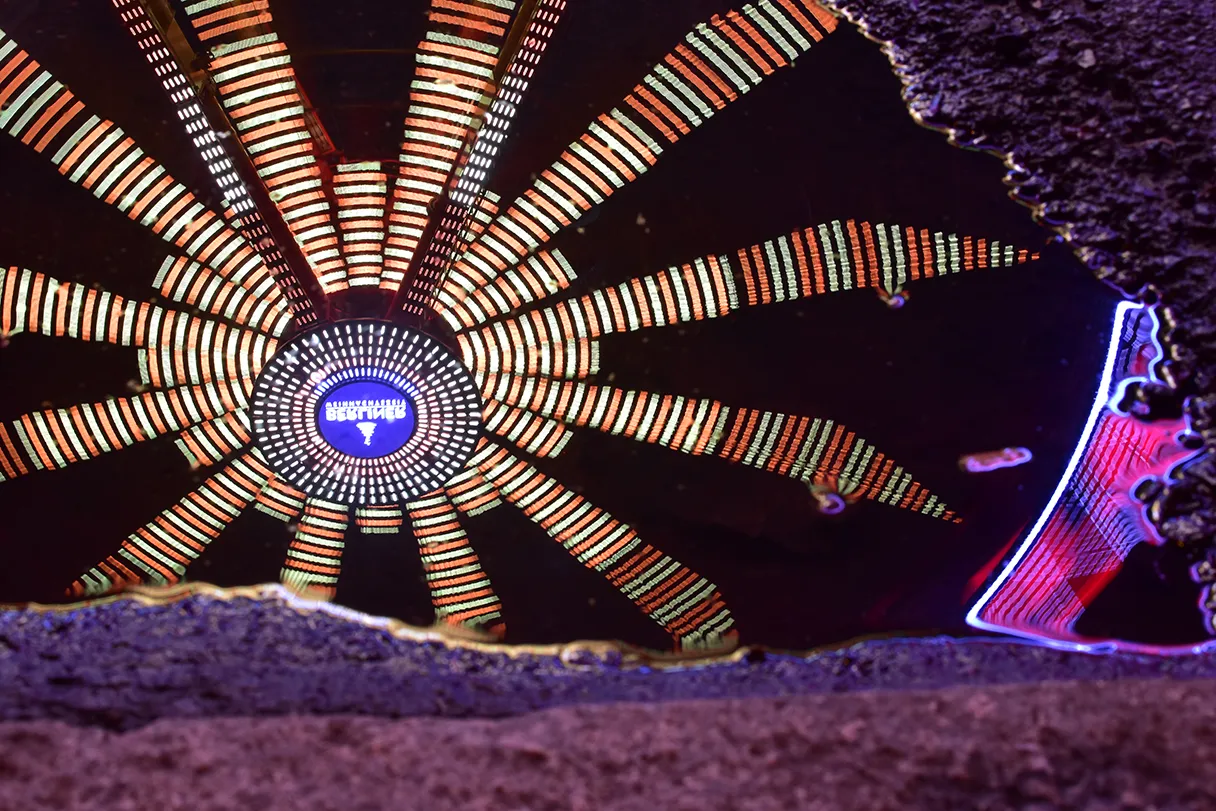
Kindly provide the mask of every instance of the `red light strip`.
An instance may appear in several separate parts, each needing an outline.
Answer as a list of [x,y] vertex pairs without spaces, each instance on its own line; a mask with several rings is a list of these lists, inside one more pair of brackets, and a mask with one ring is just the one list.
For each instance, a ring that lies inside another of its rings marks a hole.
[[192,468],[211,466],[220,462],[239,449],[248,445],[252,439],[247,409],[242,408],[191,427],[179,434],[175,443]]
[[236,216],[243,234],[260,254],[286,298],[292,314],[301,325],[312,323],[317,317],[310,300],[274,242],[273,236],[262,218],[221,142],[212,129],[199,103],[192,86],[167,47],[161,34],[139,0],[111,0],[171,100],[179,117],[224,197]]
[[281,330],[288,323],[278,316],[289,304],[263,261],[244,238],[221,217],[203,206],[190,192],[147,155],[116,124],[92,114],[63,84],[57,81],[1,30],[0,35],[0,129],[48,158],[64,176],[177,247],[207,269],[200,281],[212,286],[221,280],[245,291],[229,300],[236,310],[223,309],[242,324],[259,329]]
[[566,0],[541,0],[535,6],[522,39],[499,85],[493,102],[485,115],[469,156],[457,169],[454,188],[449,188],[442,215],[420,262],[414,263],[403,305],[406,312],[419,317],[427,313],[435,306],[433,300],[453,260],[465,246],[462,239],[501,145],[505,139],[520,102],[566,5]]
[[232,377],[254,377],[276,348],[278,342],[258,332],[129,299],[77,283],[63,282],[43,274],[13,267],[0,272],[0,332],[6,335],[28,332],[138,348],[145,383],[162,386],[209,382]]
[[496,66],[516,0],[489,2],[482,0],[432,0],[428,16],[430,28],[416,51],[416,65],[400,154],[401,174],[394,184],[381,286],[394,292],[400,288],[431,217],[434,201],[444,194],[454,170],[490,100]]
[[502,504],[499,492],[482,477],[476,466],[476,460],[487,452],[487,440],[481,439],[476,451],[466,468],[454,476],[445,488],[445,493],[450,499],[455,507],[467,515],[478,515],[489,511]]
[[694,649],[719,646],[734,635],[734,621],[715,585],[639,538],[634,530],[500,447],[487,443],[486,452],[473,458],[486,480],[496,487],[504,499],[514,505],[586,567],[601,574],[671,635],[677,647]]
[[349,523],[348,506],[310,498],[305,504],[295,537],[289,546],[285,562],[280,574],[283,584],[308,596],[331,600],[336,593],[345,543],[344,539]]
[[414,534],[419,544],[421,558],[437,621],[455,625],[483,627],[500,637],[504,631],[501,603],[469,542],[456,510],[445,495],[438,493],[410,503],[407,507]]
[[[848,220],[818,225],[726,255],[703,257],[686,264],[606,288],[507,320],[509,333],[521,328],[525,320],[531,321],[534,334],[542,341],[565,341],[722,316],[739,309],[860,288],[875,289],[886,299],[902,291],[908,282],[980,269],[1008,267],[1039,259],[1037,253],[983,238]],[[564,289],[576,275],[563,256],[542,251],[457,303],[445,290],[443,317],[456,329],[468,329]],[[483,341],[493,341],[491,330],[483,330]],[[549,325],[561,326],[556,335]]]
[[307,498],[305,494],[291,487],[280,480],[272,473],[258,495],[256,500],[255,509],[266,514],[288,523],[295,521],[299,518],[303,511]]
[[212,56],[206,68],[215,83],[217,95],[270,198],[300,248],[314,277],[327,295],[346,288],[346,268],[342,259],[332,208],[326,194],[315,141],[305,119],[305,104],[285,44],[278,39],[267,3],[262,0],[207,0],[184,5],[186,14],[197,35]]
[[385,217],[387,190],[387,177],[377,162],[339,165],[333,180],[335,197],[338,205],[338,217],[342,239],[342,247],[350,287],[378,286],[384,261]]
[[68,596],[77,598],[104,594],[128,585],[144,584],[169,585],[178,582],[184,575],[187,568],[230,523],[248,507],[265,481],[268,471],[251,453],[236,459],[194,491],[128,537],[117,551],[76,580],[67,590]]
[[837,19],[816,3],[805,0],[764,0],[697,27],[642,80],[620,105],[600,117],[479,238],[448,275],[447,291],[452,302],[458,302],[522,261],[561,230],[653,166],[663,151],[660,142],[674,143],[779,68],[784,67],[837,27]]
[[400,506],[394,505],[390,506],[380,506],[358,507],[355,510],[356,525],[362,534],[399,534],[404,522],[404,515]]
[[948,521],[958,521],[957,516],[905,471],[863,439],[832,420],[793,416],[753,409],[729,407],[715,400],[669,395],[546,378],[503,374],[479,376],[487,403],[505,403],[566,424],[582,426],[695,455],[710,455],[793,478],[852,502],[864,498]]

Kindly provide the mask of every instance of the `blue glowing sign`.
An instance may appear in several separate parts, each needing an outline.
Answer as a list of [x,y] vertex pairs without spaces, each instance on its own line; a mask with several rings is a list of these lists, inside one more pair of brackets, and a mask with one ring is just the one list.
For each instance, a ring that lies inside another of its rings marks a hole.
[[402,447],[414,433],[416,425],[415,406],[402,392],[384,383],[372,381],[357,381],[338,386],[324,397],[319,407],[317,417],[320,433],[328,443],[342,453],[361,458],[375,458],[388,455]]

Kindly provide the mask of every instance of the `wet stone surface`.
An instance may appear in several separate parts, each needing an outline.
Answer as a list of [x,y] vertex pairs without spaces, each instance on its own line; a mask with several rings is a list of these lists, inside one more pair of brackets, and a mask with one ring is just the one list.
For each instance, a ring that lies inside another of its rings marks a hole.
[[[1143,391],[1143,399],[1164,416],[1186,404],[1195,426],[1211,442],[1216,435],[1216,329],[1210,304],[1216,289],[1216,154],[1216,60],[1211,52],[1216,10],[1211,3],[1127,0],[1028,0],[1017,2],[976,2],[972,0],[841,0],[832,5],[867,23],[873,37],[891,41],[909,85],[910,106],[932,124],[960,129],[959,141],[1011,154],[1026,173],[1017,177],[1019,193],[1040,207],[1046,221],[1067,228],[1071,241],[1095,272],[1131,296],[1146,291],[1160,298],[1170,323],[1170,355],[1162,370],[1168,384]],[[1159,499],[1164,534],[1202,556],[1216,537],[1216,512],[1213,508],[1216,464],[1209,454],[1189,467]]]
[[301,612],[276,599],[223,601],[200,596],[157,607],[122,601],[63,614],[7,613],[0,616],[0,720],[49,719],[128,730],[158,719],[208,716],[349,713],[394,716],[498,717],[576,703],[785,696],[798,694],[1086,679],[1168,678],[1189,679],[1216,677],[1216,657],[1208,655],[1184,658],[1085,655],[990,639],[961,640],[937,639],[873,641],[806,657],[754,652],[741,659],[696,667],[665,669],[628,665],[618,656],[576,652],[567,656],[483,652],[409,640],[323,612]]

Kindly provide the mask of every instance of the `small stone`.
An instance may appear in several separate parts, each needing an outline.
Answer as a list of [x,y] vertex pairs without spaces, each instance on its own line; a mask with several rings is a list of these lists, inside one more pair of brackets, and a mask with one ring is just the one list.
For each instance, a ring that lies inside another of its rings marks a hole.
[[1060,53],[1058,49],[1052,49],[1035,61],[1037,66],[1044,67],[1053,65],[1059,62],[1060,57]]
[[1080,67],[1085,68],[1093,67],[1096,63],[1096,57],[1092,49],[1085,49],[1077,58],[1076,62]]

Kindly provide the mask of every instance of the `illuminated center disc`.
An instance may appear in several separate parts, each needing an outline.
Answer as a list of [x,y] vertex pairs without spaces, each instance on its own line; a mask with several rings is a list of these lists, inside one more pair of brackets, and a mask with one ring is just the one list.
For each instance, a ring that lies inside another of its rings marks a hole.
[[392,386],[376,381],[358,381],[334,387],[322,400],[317,415],[319,431],[327,442],[341,452],[360,458],[377,458],[387,456],[400,448],[413,436],[416,426],[415,408],[405,394]]
[[428,335],[389,322],[354,320],[324,326],[293,338],[279,350],[259,375],[252,397],[251,416],[255,442],[280,481],[314,498],[354,505],[401,504],[446,485],[468,463],[481,431],[481,402],[476,385],[463,365],[446,347]]

